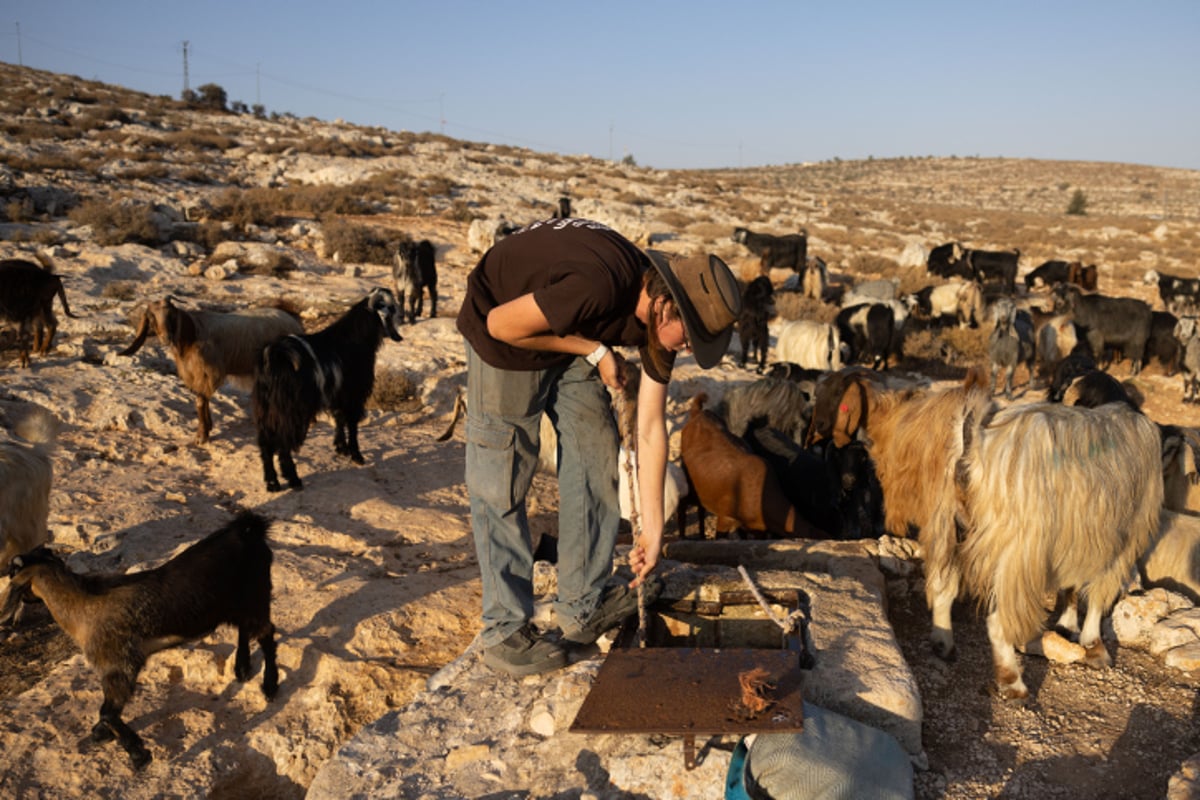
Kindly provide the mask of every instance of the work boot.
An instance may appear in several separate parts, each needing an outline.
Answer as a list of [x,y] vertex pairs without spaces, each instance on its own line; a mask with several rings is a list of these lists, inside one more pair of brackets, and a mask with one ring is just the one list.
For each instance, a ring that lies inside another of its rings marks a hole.
[[[570,645],[591,645],[607,631],[619,625],[627,618],[638,613],[637,589],[630,588],[625,579],[606,585],[596,608],[579,628],[564,627],[563,643]],[[643,585],[644,601],[647,607],[661,595],[663,584],[660,579],[652,575],[647,578]]]
[[567,662],[567,654],[559,644],[541,637],[527,622],[499,644],[485,648],[483,658],[484,663],[491,668],[515,676],[527,676],[551,671],[565,666]]

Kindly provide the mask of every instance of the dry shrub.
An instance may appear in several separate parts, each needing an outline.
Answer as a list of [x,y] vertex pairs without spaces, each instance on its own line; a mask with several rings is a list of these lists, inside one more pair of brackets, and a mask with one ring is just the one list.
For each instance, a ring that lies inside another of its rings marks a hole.
[[122,301],[131,301],[137,299],[141,294],[141,287],[136,281],[124,280],[118,280],[105,284],[101,291],[101,295],[105,298]]
[[801,292],[789,291],[777,291],[774,296],[776,312],[779,318],[788,321],[802,319],[823,322],[831,322],[838,312],[836,307],[805,296]]
[[78,207],[70,211],[68,216],[74,224],[91,226],[94,239],[102,246],[113,246],[129,243],[134,243],[155,246],[163,243],[163,238],[153,218],[153,211],[149,206],[114,203],[103,201],[86,201]]
[[987,345],[990,328],[982,327],[974,329],[953,327],[918,330],[911,330],[905,335],[904,350],[906,358],[927,362],[941,362],[949,366],[962,367],[988,363]]
[[905,272],[894,259],[871,253],[860,252],[850,257],[848,264],[848,269],[858,275],[877,275],[882,278],[902,277]]
[[420,383],[404,370],[380,369],[376,374],[372,393],[368,406],[379,410],[394,412],[410,412],[420,410],[421,406],[420,391]]
[[677,210],[669,209],[660,212],[654,217],[655,222],[677,230],[685,229],[692,220],[689,216]]
[[333,253],[337,253],[341,262],[367,263],[390,266],[393,260],[394,247],[388,236],[376,229],[331,217],[321,219],[327,251]]
[[687,233],[709,241],[719,241],[724,242],[728,241],[733,232],[728,225],[707,221],[693,223],[686,228]]
[[237,146],[237,140],[213,130],[197,129],[187,129],[168,133],[164,138],[164,142],[170,149],[194,152],[206,150],[214,150],[223,152]]

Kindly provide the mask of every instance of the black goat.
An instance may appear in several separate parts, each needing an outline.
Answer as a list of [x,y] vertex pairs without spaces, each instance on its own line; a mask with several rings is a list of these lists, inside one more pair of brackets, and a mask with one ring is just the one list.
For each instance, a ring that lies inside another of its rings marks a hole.
[[61,278],[50,269],[22,259],[0,259],[0,318],[17,324],[20,367],[29,368],[30,359],[30,334],[32,328],[33,350],[40,356],[48,353],[57,329],[57,321],[53,309],[54,298],[59,297],[67,317],[77,318],[69,309]]
[[571,203],[570,198],[566,196],[561,196],[558,200],[552,218],[557,219],[568,219],[572,217]]
[[744,438],[753,452],[765,460],[775,474],[784,493],[804,519],[836,539],[878,538],[882,531],[882,493],[864,444],[852,443],[840,448],[829,443],[823,453],[805,449],[781,432],[765,424],[765,418],[754,419]]
[[768,322],[774,312],[773,289],[771,282],[766,276],[760,275],[747,285],[742,296],[742,308],[737,323],[737,330],[741,346],[740,367],[745,367],[749,356],[753,353],[757,354],[758,365],[755,371],[761,374],[766,368],[769,346],[769,337]]
[[1145,397],[1131,382],[1123,383],[1102,370],[1094,369],[1085,371],[1080,375],[1073,376],[1069,384],[1062,388],[1061,401],[1065,405],[1095,408],[1110,403],[1118,402],[1127,404],[1132,409],[1140,412]]
[[395,341],[403,340],[397,329],[403,321],[403,311],[389,290],[376,288],[325,329],[309,334],[286,336],[265,348],[254,378],[253,400],[263,472],[267,490],[273,493],[281,488],[274,466],[275,455],[290,489],[303,489],[292,455],[304,442],[311,424],[322,410],[330,411],[336,423],[335,450],[358,464],[365,463],[358,444],[358,425],[365,414],[365,405],[373,389],[376,355],[385,335]]
[[415,323],[423,312],[424,292],[428,291],[430,302],[430,319],[437,317],[437,287],[436,250],[430,241],[422,239],[418,242],[408,241],[402,242],[394,256],[393,273],[393,286],[397,302],[402,309],[408,304],[407,318],[409,323]]
[[763,269],[780,268],[790,268],[800,274],[804,271],[807,261],[807,231],[796,234],[787,234],[780,236],[753,232],[744,227],[736,227],[731,238],[735,242],[743,245],[760,258]]
[[1073,264],[1078,269],[1078,262],[1069,262],[1059,259],[1046,261],[1025,275],[1023,279],[1027,289],[1032,289],[1039,284],[1047,288],[1055,284],[1070,282]]
[[1089,346],[1086,341],[1080,341],[1069,354],[1055,365],[1049,387],[1047,391],[1047,400],[1054,402],[1063,402],[1066,391],[1076,379],[1091,372],[1098,371],[1098,367]]
[[890,357],[896,353],[897,343],[895,314],[891,306],[880,303],[867,304],[863,303],[843,308],[837,315],[834,322],[843,343],[849,344],[850,355],[847,363],[864,362],[871,363],[873,369],[887,369]]
[[1015,249],[1011,251],[999,251],[967,250],[967,259],[975,275],[975,279],[984,284],[989,278],[997,280],[1006,292],[1011,295],[1015,293],[1016,289],[1015,281],[1019,263],[1020,251]]
[[1143,363],[1148,364],[1153,360],[1158,360],[1165,370],[1167,376],[1173,376],[1178,371],[1181,354],[1181,345],[1174,332],[1179,319],[1172,313],[1161,311],[1152,311],[1150,333],[1146,343]]
[[1119,348],[1131,362],[1131,374],[1136,375],[1141,370],[1151,330],[1152,314],[1149,305],[1139,299],[1123,297],[1110,297],[1094,294],[1083,294],[1076,285],[1060,284],[1054,288],[1054,307],[1056,312],[1069,314],[1077,327],[1083,329],[1093,354],[1098,358],[1103,358],[1109,348]]
[[134,693],[138,676],[148,657],[155,652],[203,637],[224,623],[238,627],[234,674],[238,681],[247,681],[252,674],[248,641],[255,638],[264,656],[262,692],[270,700],[278,689],[275,632],[270,613],[272,554],[266,540],[269,521],[253,512],[243,512],[234,520],[156,568],[122,575],[80,575],[70,570],[56,554],[42,546],[13,559],[10,571],[13,587],[0,619],[9,620],[19,600],[31,596],[42,600],[58,624],[76,642],[101,680],[104,699],[90,737],[98,743],[116,738],[139,770],[152,759],[140,737],[121,719],[122,710]]

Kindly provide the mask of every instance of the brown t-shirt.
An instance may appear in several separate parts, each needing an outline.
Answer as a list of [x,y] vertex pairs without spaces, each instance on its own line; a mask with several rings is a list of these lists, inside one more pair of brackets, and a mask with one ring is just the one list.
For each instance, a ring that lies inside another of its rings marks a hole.
[[634,316],[644,273],[650,262],[641,250],[615,231],[599,223],[581,219],[549,219],[529,225],[492,246],[468,277],[466,295],[457,319],[458,329],[485,362],[497,368],[513,370],[538,370],[564,363],[574,355],[518,348],[496,340],[487,332],[486,315],[495,307],[530,292],[557,336],[576,334],[608,344],[643,348],[642,362],[649,376],[663,384],[670,377],[657,375],[645,352],[647,328]]

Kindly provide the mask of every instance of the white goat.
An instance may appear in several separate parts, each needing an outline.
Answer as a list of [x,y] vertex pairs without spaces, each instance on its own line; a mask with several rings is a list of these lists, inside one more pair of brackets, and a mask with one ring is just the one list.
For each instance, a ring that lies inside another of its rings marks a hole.
[[777,341],[776,354],[779,361],[797,364],[807,369],[836,370],[843,368],[846,355],[845,348],[835,325],[808,320],[794,320],[784,325],[780,331]]
[[14,433],[19,437],[0,442],[0,541],[3,545],[1,564],[5,570],[13,557],[48,541],[47,525],[52,472],[50,453],[54,448],[59,426],[57,419],[48,410],[36,408],[16,423]]

